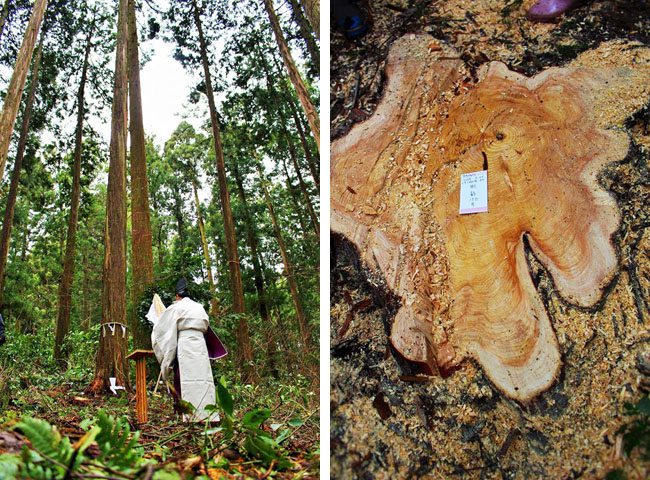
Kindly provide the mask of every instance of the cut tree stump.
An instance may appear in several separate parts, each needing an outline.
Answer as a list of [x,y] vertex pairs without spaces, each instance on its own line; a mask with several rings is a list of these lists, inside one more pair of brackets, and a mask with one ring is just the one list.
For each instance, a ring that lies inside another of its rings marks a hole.
[[136,418],[138,423],[141,424],[148,422],[148,411],[146,385],[146,358],[149,356],[154,355],[154,351],[150,350],[135,350],[125,358],[135,360],[136,364]]
[[[527,402],[549,387],[560,372],[561,360],[557,340],[546,311],[530,275],[526,254],[526,245],[551,274],[558,293],[570,304],[588,308],[598,302],[617,271],[618,259],[610,239],[621,221],[615,200],[598,183],[597,176],[603,165],[626,158],[630,140],[621,123],[646,104],[650,95],[650,50],[637,44],[610,42],[583,54],[565,68],[549,68],[531,79],[511,71],[501,62],[486,63],[479,71],[476,83],[470,78],[456,52],[427,35],[407,35],[393,44],[386,67],[387,87],[374,115],[331,144],[331,230],[348,238],[357,248],[375,283],[382,283],[402,300],[391,329],[391,343],[406,359],[422,363],[430,373],[446,374],[468,356],[477,360],[494,384],[511,398]],[[488,169],[488,213],[459,215],[460,174]]]

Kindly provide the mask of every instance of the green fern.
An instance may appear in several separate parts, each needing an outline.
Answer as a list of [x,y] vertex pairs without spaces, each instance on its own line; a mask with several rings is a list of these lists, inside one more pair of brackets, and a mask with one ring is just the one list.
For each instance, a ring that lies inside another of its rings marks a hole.
[[0,457],[0,478],[8,480],[12,480],[18,478],[18,474],[22,467],[22,463],[18,457],[14,455],[8,454],[2,454]]
[[57,478],[68,470],[74,471],[80,465],[82,458],[78,457],[68,438],[62,438],[58,430],[46,421],[29,417],[25,417],[16,427],[22,430],[34,449],[23,450],[24,474],[28,478],[43,479]]
[[130,427],[126,418],[123,417],[116,420],[111,416],[106,415],[102,410],[98,415],[98,426],[100,431],[95,438],[102,454],[97,459],[99,463],[104,463],[111,468],[125,472],[138,466],[142,461],[135,448],[140,434],[139,430],[132,437]]

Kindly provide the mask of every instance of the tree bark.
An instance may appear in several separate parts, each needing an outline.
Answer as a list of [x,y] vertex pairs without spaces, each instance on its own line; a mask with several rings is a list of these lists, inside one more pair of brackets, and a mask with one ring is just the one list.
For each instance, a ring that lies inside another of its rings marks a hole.
[[[264,281],[262,264],[257,247],[257,241],[253,226],[253,219],[247,201],[242,179],[236,164],[234,168],[235,179],[239,196],[244,208],[246,233],[252,259],[254,274],[254,282],[258,298],[258,306],[264,330],[268,332],[270,325],[270,316],[264,290]],[[270,371],[275,378],[278,375],[275,358],[275,342],[272,335],[268,335],[267,342],[267,356]]]
[[290,79],[297,93],[308,120],[319,150],[320,152],[320,126],[318,114],[312,102],[308,92],[293,60],[276,15],[272,5],[271,0],[264,0],[265,7],[267,11],[273,31]]
[[22,96],[28,71],[42,18],[47,4],[47,0],[36,0],[32,12],[16,62],[7,92],[0,117],[0,180],[3,177],[6,163],[7,154],[19,106]]
[[296,210],[296,212],[303,234],[306,235],[309,230],[303,217],[302,207],[301,207],[297,193],[295,192],[295,188],[292,182],[292,179],[289,174],[285,159],[282,156],[282,164],[285,175],[287,179],[287,187],[289,191],[292,202]]
[[225,241],[233,302],[233,312],[239,315],[237,336],[239,347],[239,361],[244,370],[244,381],[254,381],[257,375],[252,367],[253,358],[249,335],[245,309],[245,305],[239,260],[237,250],[237,244],[226,176],[225,166],[213,90],[209,68],[206,43],[203,34],[201,20],[195,0],[193,4],[194,17],[199,36],[200,50],[206,85],[206,92],[208,99],[212,131],[215,147],[215,158],[219,187],[220,201],[224,225]]
[[19,181],[29,130],[30,119],[38,83],[38,73],[41,60],[43,38],[42,34],[35,56],[34,65],[30,83],[30,87],[26,101],[18,147],[11,178],[9,193],[7,200],[0,238],[0,305],[3,305],[5,279],[7,262],[15,209],[19,185]]
[[8,15],[9,11],[9,0],[5,0],[0,17],[0,38],[1,40],[2,36]]
[[112,114],[109,174],[108,183],[105,232],[105,250],[103,276],[102,309],[102,327],[94,379],[90,388],[94,392],[98,393],[107,389],[109,384],[109,377],[115,377],[118,384],[130,388],[126,355],[127,338],[125,333],[126,327],[126,130],[127,106],[127,0],[119,0],[117,43]]
[[290,292],[292,296],[303,343],[305,352],[311,348],[311,339],[308,325],[303,312],[302,306],[294,278],[293,269],[288,256],[281,231],[267,190],[266,183],[259,160],[255,152],[256,160],[256,164],[268,209],[273,223],[274,231],[280,250],[284,265]]
[[[279,82],[284,98],[294,120],[309,169],[316,186],[320,188],[319,178],[318,161],[314,161],[309,144],[306,138],[300,117],[295,106],[291,95],[285,83]],[[268,66],[264,60],[262,63],[264,69],[267,82],[267,87],[270,92],[274,87],[274,83]],[[277,73],[281,76],[281,68],[277,61],[276,57],[272,56],[277,69]],[[274,102],[279,113],[281,116],[280,106],[278,100],[274,96]]]
[[319,222],[312,205],[306,185],[302,177],[299,166],[296,159],[294,146],[288,132],[285,120],[279,108],[278,111],[282,129],[288,144],[289,154],[298,178],[300,188],[311,219],[317,237],[319,237]]
[[312,32],[309,22],[303,13],[302,8],[298,0],[289,0],[289,2],[301,35],[304,39],[312,60],[319,75],[320,75],[320,50]]
[[201,209],[196,185],[194,180],[192,180],[192,184],[194,195],[200,232],[201,236],[204,255],[206,263],[207,276],[211,297],[210,303],[211,307],[211,314],[216,318],[218,314],[218,301],[216,295],[216,290],[213,278],[211,262],[209,252]]
[[133,308],[131,314],[131,332],[133,336],[134,349],[151,350],[151,339],[149,331],[136,317],[137,306],[141,300],[141,294],[154,282],[152,239],[147,172],[140,79],[140,71],[137,27],[134,0],[128,0],[128,51],[129,65],[128,70],[129,82],[131,161],[132,247],[132,263],[133,279],[131,292]]
[[90,331],[91,320],[89,298],[89,270],[88,251],[88,247],[84,248],[83,257],[84,272],[83,279],[82,319],[81,326],[84,331]]
[[91,48],[92,32],[92,25],[87,39],[80,83],[77,98],[78,106],[73,171],[73,179],[70,211],[68,221],[68,228],[63,269],[58,295],[58,307],[54,351],[54,359],[62,368],[68,356],[67,350],[64,346],[65,337],[69,332],[71,309],[72,311],[71,294],[75,263],[75,253],[80,193],[80,185],[83,123],[85,114],[84,105],[84,98],[89,56]]
[[320,0],[300,0],[301,3],[304,10],[317,37],[320,38],[319,32],[320,28],[319,21],[320,23]]

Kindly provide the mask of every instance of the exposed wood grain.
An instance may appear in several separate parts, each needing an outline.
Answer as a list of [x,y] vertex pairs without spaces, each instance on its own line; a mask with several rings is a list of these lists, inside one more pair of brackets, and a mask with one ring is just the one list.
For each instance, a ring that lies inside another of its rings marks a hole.
[[[386,68],[388,80],[385,93],[373,116],[333,143],[331,154],[331,229],[346,236],[358,247],[362,259],[402,301],[392,326],[391,342],[408,359],[424,363],[430,371],[443,373],[467,357],[476,358],[492,381],[509,397],[526,402],[549,387],[558,375],[561,363],[558,345],[549,317],[531,278],[526,258],[524,236],[536,257],[551,274],[557,291],[566,301],[586,308],[597,303],[617,270],[618,260],[610,239],[620,223],[616,201],[598,184],[597,175],[605,164],[625,158],[630,140],[619,124],[647,102],[650,92],[650,51],[621,43],[610,43],[583,55],[566,68],[550,68],[530,79],[511,71],[502,63],[492,62],[478,73],[478,84],[471,84],[454,52],[425,35],[409,35],[393,44]],[[460,216],[458,212],[460,175],[488,168],[489,213]]]

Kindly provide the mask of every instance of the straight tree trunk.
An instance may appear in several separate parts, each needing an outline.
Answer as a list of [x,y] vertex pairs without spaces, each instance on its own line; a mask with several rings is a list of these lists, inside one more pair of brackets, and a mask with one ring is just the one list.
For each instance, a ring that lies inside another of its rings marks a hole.
[[264,0],[265,7],[269,16],[271,25],[290,79],[299,98],[308,120],[315,139],[320,152],[320,126],[318,114],[312,102],[306,87],[291,56],[291,54],[272,5],[271,0]]
[[5,0],[2,10],[0,14],[0,38],[2,38],[2,36],[9,11],[9,0]]
[[103,274],[102,313],[102,328],[94,378],[90,390],[96,393],[104,391],[109,387],[109,377],[115,377],[118,384],[130,388],[126,356],[127,338],[125,333],[126,327],[126,129],[127,105],[127,0],[119,0],[118,27],[112,115],[111,135],[105,233],[105,252]]
[[319,32],[320,28],[319,21],[320,23],[320,0],[300,0],[302,6],[317,37],[320,38]]
[[84,114],[84,97],[88,66],[88,61],[90,53],[93,27],[92,26],[87,39],[80,83],[77,95],[78,108],[75,141],[71,203],[68,221],[68,228],[63,269],[58,295],[58,307],[54,351],[54,359],[62,368],[68,356],[67,350],[64,346],[65,337],[69,332],[71,309],[72,311],[71,294],[75,263],[75,253],[80,193],[80,184],[82,149],[82,137]]
[[132,293],[131,332],[133,336],[134,349],[151,350],[151,338],[149,332],[136,316],[137,306],[141,299],[141,295],[154,281],[152,241],[145,145],[145,139],[141,95],[137,26],[134,0],[128,0],[128,54],[129,62],[128,73],[129,81],[131,160],[132,247],[132,263],[133,279],[131,293]]
[[239,315],[237,336],[239,347],[239,360],[244,372],[244,381],[255,381],[257,376],[252,367],[253,358],[249,335],[245,309],[245,305],[239,260],[237,250],[237,244],[226,176],[225,166],[213,90],[210,75],[206,44],[203,34],[201,21],[196,1],[193,2],[195,23],[198,31],[201,57],[204,71],[206,86],[206,93],[208,98],[212,131],[215,147],[216,168],[219,184],[220,201],[224,225],[226,252],[227,254],[234,313]]
[[311,347],[311,339],[308,325],[303,312],[302,306],[294,278],[293,269],[288,256],[281,231],[267,190],[266,183],[259,160],[257,158],[257,153],[255,153],[256,159],[256,164],[259,176],[263,189],[267,205],[272,221],[276,238],[279,246],[287,277],[287,281],[293,300],[297,318],[305,351],[308,351]]
[[302,177],[299,166],[296,159],[294,146],[287,129],[286,123],[279,108],[278,111],[282,129],[288,144],[289,154],[298,178],[300,188],[312,222],[317,237],[319,238],[319,223],[317,215],[316,215],[305,183]]
[[216,290],[213,279],[211,262],[209,252],[201,209],[195,181],[192,179],[192,184],[194,195],[200,232],[201,236],[204,255],[206,263],[207,276],[211,297],[210,303],[211,307],[211,314],[216,317],[218,314],[218,301],[216,295]]
[[20,174],[22,169],[22,165],[28,137],[30,119],[38,83],[38,73],[41,60],[43,38],[42,34],[36,51],[28,95],[26,101],[18,147],[11,178],[9,193],[7,200],[0,238],[0,305],[3,305],[5,279],[7,262],[15,209],[19,185]]
[[83,254],[83,261],[84,271],[83,280],[82,321],[81,325],[84,331],[89,331],[91,324],[90,312],[89,295],[89,270],[88,249],[86,245]]
[[41,22],[47,4],[47,0],[36,0],[32,12],[15,65],[0,116],[0,179],[3,178],[9,146],[19,106],[24,89],[26,79],[33,53]]
[[303,12],[302,8],[298,0],[289,0],[289,2],[301,35],[305,41],[308,50],[317,72],[320,74],[320,49],[315,39],[309,23]]
[[303,217],[302,207],[301,207],[297,193],[295,192],[295,188],[292,182],[292,178],[289,174],[285,159],[282,156],[282,163],[284,172],[287,179],[287,187],[289,191],[290,195],[296,211],[303,235],[306,235],[309,230]]
[[[285,83],[281,81],[279,83],[282,90],[285,101],[290,110],[296,126],[308,166],[316,187],[320,189],[318,165],[318,161],[314,161],[300,119],[299,115],[295,106],[291,95]],[[274,83],[268,66],[264,60],[262,63],[264,69],[267,82],[267,89],[274,92]],[[276,66],[277,73],[281,76],[281,70],[276,57],[270,52]],[[274,102],[280,115],[282,115],[281,108],[276,97],[274,95]]]
[[[263,271],[261,262],[257,247],[257,241],[253,226],[253,219],[247,201],[242,179],[236,164],[235,163],[234,171],[238,194],[243,205],[244,209],[247,239],[251,253],[254,275],[254,282],[258,299],[258,306],[264,330],[270,332],[270,316],[264,290],[264,284]],[[274,377],[278,376],[277,368],[275,358],[275,342],[272,336],[268,334],[267,343],[267,356],[269,368]]]

